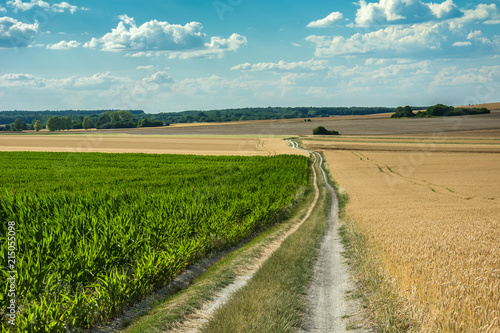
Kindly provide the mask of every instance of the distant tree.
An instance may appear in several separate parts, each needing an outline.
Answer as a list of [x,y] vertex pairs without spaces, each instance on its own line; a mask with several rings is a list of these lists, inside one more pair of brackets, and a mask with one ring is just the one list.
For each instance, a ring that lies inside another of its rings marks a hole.
[[34,123],[34,128],[36,131],[37,132],[43,127],[42,124],[40,120],[36,120],[35,125]]
[[21,118],[17,118],[14,123],[14,130],[17,131],[22,131],[26,126],[25,122],[20,119]]
[[77,115],[72,117],[72,121],[71,128],[76,129],[82,129],[83,127],[82,125],[84,117],[80,115]]
[[68,117],[61,117],[60,120],[60,129],[63,130],[67,130],[72,129],[72,122],[70,118]]
[[111,123],[111,119],[109,115],[107,113],[103,113],[98,119],[97,125],[100,128],[105,127],[106,124]]
[[413,111],[411,107],[407,105],[404,108],[400,106],[398,106],[395,112],[391,117],[392,118],[402,118],[407,117],[409,118],[417,116],[413,113]]
[[337,135],[341,134],[337,131],[331,131],[327,130],[325,127],[321,126],[320,126],[313,129],[313,135]]
[[5,130],[9,131],[11,129],[11,125],[9,124],[7,124],[4,126]]
[[158,127],[166,125],[164,126],[169,126],[169,124],[164,124],[164,122],[163,121],[155,120],[151,120],[147,118],[143,118],[138,124],[138,127]]
[[86,117],[83,119],[82,126],[85,130],[87,130],[92,127],[92,124],[89,118],[90,117]]
[[404,116],[407,117],[415,117],[415,113],[414,115],[412,108],[408,105],[404,107]]
[[60,118],[57,116],[51,116],[47,121],[46,126],[49,131],[56,131],[61,129],[60,124]]
[[426,110],[426,114],[430,116],[447,116],[453,112],[454,108],[453,106],[449,106],[441,104],[437,104],[435,105],[430,107]]

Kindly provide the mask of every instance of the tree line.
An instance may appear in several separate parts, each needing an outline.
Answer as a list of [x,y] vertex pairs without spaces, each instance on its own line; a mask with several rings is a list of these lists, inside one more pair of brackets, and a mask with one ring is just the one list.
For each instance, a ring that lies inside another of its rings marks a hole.
[[[20,118],[26,125],[26,129],[34,129],[34,124],[38,119],[44,127],[50,117],[70,118],[73,130],[83,128],[83,119],[88,117],[92,128],[112,128],[144,126],[160,126],[159,121],[170,124],[175,123],[220,122],[255,120],[310,118],[350,115],[360,115],[395,112],[395,108],[383,107],[268,107],[266,108],[246,108],[200,111],[165,112],[156,114],[147,114],[141,110],[130,110],[126,111],[114,110],[94,110],[36,111],[0,111],[0,125],[10,125],[7,127],[13,127],[15,120]],[[128,115],[123,118],[123,112],[129,112],[134,119],[131,119]]]
[[465,115],[486,114],[491,112],[486,108],[468,108],[448,106],[443,104],[438,104],[431,106],[424,111],[420,110],[416,113],[413,112],[413,109],[409,106],[404,106],[406,107],[399,106],[391,117],[392,118],[422,118],[426,117],[449,116],[460,116]]
[[154,119],[147,118],[137,119],[135,115],[145,115],[143,111],[134,113],[131,111],[118,110],[120,111],[106,111],[99,115],[95,113],[85,117],[80,114],[74,114],[71,116],[63,116],[53,115],[48,117],[44,123],[39,119],[32,120],[32,124],[27,124],[22,118],[16,118],[12,124],[7,124],[0,128],[0,130],[12,131],[33,130],[38,131],[45,127],[50,131],[57,131],[75,129],[86,129],[94,128],[99,129],[122,128],[147,127],[151,127],[168,126],[169,124],[163,121]]

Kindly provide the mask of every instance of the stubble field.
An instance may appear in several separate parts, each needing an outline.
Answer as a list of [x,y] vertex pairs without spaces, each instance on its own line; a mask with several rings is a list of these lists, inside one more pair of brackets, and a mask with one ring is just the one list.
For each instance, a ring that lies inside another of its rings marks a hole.
[[488,137],[478,135],[443,137],[429,136],[403,138],[385,137],[341,138],[304,141],[309,148],[322,149],[334,178],[347,192],[350,198],[346,213],[367,237],[380,262],[382,272],[410,307],[415,319],[422,323],[421,330],[427,332],[500,332],[500,244],[500,142],[495,134]]
[[272,156],[280,154],[297,154],[307,155],[303,152],[289,147],[288,143],[280,138],[242,137],[191,136],[127,135],[118,135],[108,131],[104,132],[94,131],[88,134],[76,135],[69,134],[47,135],[0,135],[0,151],[25,151],[80,152],[129,153],[172,154],[215,155],[267,156]]

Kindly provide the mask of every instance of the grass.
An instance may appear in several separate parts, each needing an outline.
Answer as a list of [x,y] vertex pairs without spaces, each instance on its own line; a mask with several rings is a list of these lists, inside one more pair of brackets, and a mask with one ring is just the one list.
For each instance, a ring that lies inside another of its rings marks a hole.
[[345,250],[345,255],[354,273],[357,288],[353,292],[350,297],[361,299],[364,309],[377,328],[377,332],[408,332],[416,329],[417,323],[411,319],[409,312],[393,290],[391,286],[380,271],[380,264],[375,255],[369,249],[369,242],[367,238],[363,233],[359,231],[355,223],[345,218],[339,231]]
[[234,295],[232,299],[217,311],[214,317],[202,331],[206,333],[211,332],[292,332],[301,327],[306,303],[305,292],[311,277],[316,255],[326,228],[329,203],[329,197],[323,184],[322,177],[318,176],[319,187],[321,192],[318,203],[310,216],[295,233],[291,234],[263,265],[246,286]]

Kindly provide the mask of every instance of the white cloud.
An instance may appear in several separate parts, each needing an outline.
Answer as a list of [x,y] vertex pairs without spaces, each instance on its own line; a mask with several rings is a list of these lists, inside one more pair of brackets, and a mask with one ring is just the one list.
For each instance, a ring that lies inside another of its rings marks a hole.
[[7,17],[0,17],[0,48],[27,47],[33,39],[39,32],[39,26],[38,22],[31,24],[24,23],[13,18]]
[[163,71],[159,71],[154,74],[150,77],[143,80],[143,82],[150,84],[156,84],[160,85],[173,82],[173,79],[167,72]]
[[277,63],[260,63],[254,64],[246,63],[237,65],[231,68],[231,70],[250,71],[262,71],[285,72],[304,72],[323,71],[329,68],[327,61],[323,60],[316,60],[312,59],[307,61],[293,62],[286,62],[282,60]]
[[485,24],[500,24],[500,14],[496,5],[497,4],[479,4],[473,9],[462,9],[463,15],[462,17],[450,20],[450,29],[454,31],[458,32],[464,29],[467,25],[472,23],[481,22]]
[[431,10],[434,16],[439,19],[448,19],[457,17],[461,16],[461,14],[458,8],[453,2],[453,0],[446,0],[446,1],[440,4],[431,3],[427,4]]
[[357,11],[355,22],[359,27],[380,26],[391,24],[414,23],[455,18],[463,15],[452,0],[447,0],[440,4],[428,3],[424,3],[420,0],[381,0],[377,3],[368,3],[363,0],[356,4],[360,7]]
[[1,5],[0,6],[0,13],[6,13],[7,11],[7,9]]
[[496,85],[498,89],[500,87],[498,83],[500,79],[500,65],[495,66],[483,66],[478,68],[462,69],[456,66],[453,66],[442,69],[435,77],[431,84],[433,86],[457,86],[475,84],[481,84]]
[[67,41],[63,40],[58,43],[54,44],[50,44],[46,47],[47,49],[60,50],[65,50],[75,48],[77,48],[81,46],[81,43],[73,40],[74,41]]
[[203,27],[201,23],[197,22],[191,22],[184,25],[172,24],[163,21],[153,20],[137,26],[134,19],[125,15],[121,15],[119,25],[109,33],[100,38],[92,38],[92,40],[84,44],[84,47],[98,49],[105,51],[135,51],[136,53],[132,55],[137,57],[157,55],[160,53],[167,53],[172,58],[183,58],[221,56],[227,52],[236,50],[247,43],[246,38],[237,34],[233,34],[227,39],[219,37],[211,37],[209,42],[205,42],[206,36],[202,31]]
[[68,11],[72,14],[79,10],[88,10],[88,8],[75,6],[65,2],[58,3],[50,5],[48,2],[41,0],[32,0],[29,2],[23,2],[20,0],[10,0],[6,2],[10,7],[14,8],[14,12],[18,12],[19,10],[23,11],[27,11],[37,7],[41,8],[55,12],[60,13]]
[[317,28],[330,27],[334,26],[340,22],[343,18],[343,14],[339,12],[333,12],[324,18],[316,21],[310,22],[307,26],[307,27],[312,28]]
[[481,37],[482,36],[482,32],[479,30],[474,30],[476,31],[472,31],[468,34],[467,39],[470,40],[476,39]]
[[149,65],[145,66],[137,66],[136,69],[137,69],[154,70],[155,68],[155,66],[153,65]]
[[123,84],[131,79],[126,78],[118,77],[113,75],[108,71],[104,73],[97,73],[89,77],[81,77],[77,78],[73,77],[68,78],[65,82],[66,87],[82,88],[87,90],[98,89],[104,89],[108,88],[114,84]]
[[66,2],[62,2],[62,3],[52,5],[52,10],[55,12],[61,13],[67,10],[72,14],[74,14],[78,9],[87,10],[86,8],[78,8],[77,6],[71,5],[70,4]]
[[388,53],[406,53],[415,51],[417,49],[439,49],[445,40],[443,36],[447,30],[447,26],[439,23],[433,24],[417,24],[410,26],[390,26],[380,30],[363,34],[357,33],[349,38],[345,38],[341,36],[332,36],[334,37],[312,35],[307,37],[306,40],[316,45],[316,51],[315,55],[319,57],[327,57],[339,55],[367,54],[382,51],[391,51]]
[[471,46],[472,44],[471,42],[467,41],[463,42],[457,42],[453,43],[453,46],[458,47],[462,47]]
[[18,73],[11,73],[0,76],[0,87],[43,87],[44,83],[43,81],[30,74]]

